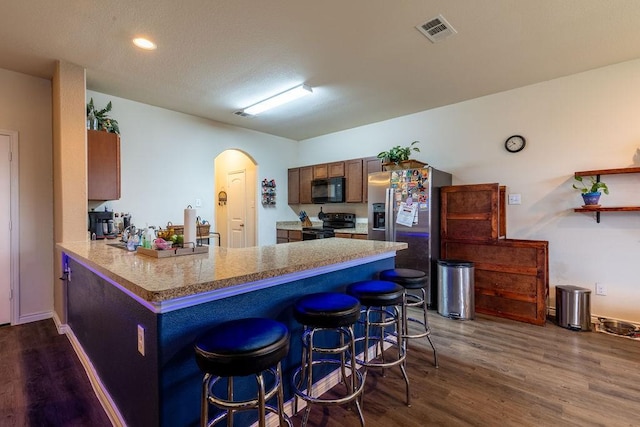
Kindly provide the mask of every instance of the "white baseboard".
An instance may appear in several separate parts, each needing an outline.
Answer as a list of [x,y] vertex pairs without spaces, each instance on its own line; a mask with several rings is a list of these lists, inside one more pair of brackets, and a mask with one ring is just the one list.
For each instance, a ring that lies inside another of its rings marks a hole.
[[19,316],[17,324],[21,324],[33,322],[43,320],[49,319],[53,317],[53,312],[51,311],[45,311],[47,312],[35,313],[31,314],[22,316]]
[[57,314],[54,311],[53,316],[53,320],[57,330],[59,334],[66,334],[68,330],[69,332],[69,327],[67,324],[63,324],[60,320]]
[[[623,322],[632,324],[639,328],[640,328],[640,323],[630,321],[622,319],[607,317],[606,318],[608,319]],[[592,324],[596,324],[600,323],[600,318],[604,318],[604,316],[602,316],[596,315],[592,313],[591,316],[591,322]],[[556,312],[555,307],[550,307],[549,306],[547,315],[554,317],[556,316]]]
[[[104,386],[91,362],[70,327],[65,324],[60,324],[58,331],[63,330],[70,342],[85,370],[95,393],[105,411],[113,426],[118,427],[126,427],[126,424],[118,409],[107,390]],[[58,316],[54,316],[55,322]],[[59,324],[59,318],[56,323]]]

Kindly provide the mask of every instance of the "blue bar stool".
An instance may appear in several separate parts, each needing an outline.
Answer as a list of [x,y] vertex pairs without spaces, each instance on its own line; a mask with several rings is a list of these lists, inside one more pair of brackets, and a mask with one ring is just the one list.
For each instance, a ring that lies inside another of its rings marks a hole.
[[[360,323],[364,326],[363,336],[356,338],[356,342],[363,342],[364,346],[358,346],[358,351],[363,352],[363,358],[356,361],[365,368],[365,380],[368,368],[381,368],[384,375],[384,368],[399,366],[406,385],[406,404],[410,407],[410,398],[409,381],[406,370],[406,346],[403,336],[403,329],[401,313],[404,296],[404,288],[393,282],[377,280],[368,280],[354,283],[348,286],[346,292],[359,300],[362,306]],[[372,358],[370,354],[373,345],[375,354]],[[385,346],[387,356],[390,352],[392,357],[385,356]]]
[[[399,284],[405,289],[402,307],[402,312],[404,335],[405,339],[417,339],[426,337],[430,344],[433,350],[434,366],[438,368],[438,361],[436,348],[430,336],[431,332],[427,316],[427,293],[429,282],[429,276],[424,272],[419,270],[399,268],[382,271],[379,276],[380,280],[391,281]],[[407,312],[407,307],[418,307],[422,313],[422,319],[410,318]],[[419,325],[422,331],[411,334],[409,331],[409,322],[413,322]]]
[[[258,425],[262,427],[266,425],[266,412],[278,414],[280,426],[293,426],[283,409],[284,399],[282,382],[281,361],[289,352],[290,334],[285,325],[272,319],[260,318],[248,318],[221,323],[196,339],[195,350],[196,362],[201,370],[205,373],[202,384],[201,409],[201,427],[213,426],[226,419],[228,427],[233,425],[234,412],[258,410]],[[234,400],[234,377],[243,377],[254,375],[258,390],[256,397],[243,400]],[[214,385],[227,378],[227,397],[220,396],[221,392]],[[209,421],[209,404],[224,410]],[[277,407],[266,404],[273,396],[277,396]],[[266,391],[264,373],[269,374],[270,388]]]
[[[297,412],[298,397],[307,403],[303,419],[302,426],[306,426],[312,404],[328,405],[342,405],[354,402],[360,419],[361,426],[364,426],[364,418],[358,398],[363,393],[364,377],[357,369],[355,357],[355,341],[353,327],[360,315],[360,304],[357,299],[342,293],[327,292],[307,295],[297,300],[294,305],[294,318],[303,325],[301,366],[297,368],[292,377],[293,390],[296,396],[294,400],[294,413]],[[319,380],[318,376],[326,373],[330,368],[339,369],[342,383],[346,386],[346,392],[337,398],[321,397],[317,389],[314,389],[314,374],[317,373],[315,381]]]

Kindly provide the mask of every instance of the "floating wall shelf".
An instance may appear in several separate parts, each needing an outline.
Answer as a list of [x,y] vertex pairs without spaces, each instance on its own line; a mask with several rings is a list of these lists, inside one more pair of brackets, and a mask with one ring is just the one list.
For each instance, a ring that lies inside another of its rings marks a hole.
[[[574,173],[575,176],[596,176],[596,179],[599,183],[601,175],[627,174],[636,173],[640,173],[640,167],[633,167],[629,168],[607,169],[584,171],[579,171]],[[596,212],[596,219],[597,223],[600,223],[600,212],[619,212],[640,211],[640,206],[607,207],[599,206],[595,207],[587,207],[575,208],[574,212]]]

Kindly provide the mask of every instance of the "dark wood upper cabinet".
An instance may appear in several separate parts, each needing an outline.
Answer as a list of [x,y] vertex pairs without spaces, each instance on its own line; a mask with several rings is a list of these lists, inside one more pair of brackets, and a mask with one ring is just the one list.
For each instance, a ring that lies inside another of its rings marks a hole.
[[298,168],[300,169],[299,186],[300,191],[299,202],[302,204],[312,204],[311,189],[311,182],[313,179],[313,168],[314,167],[310,166]]
[[324,179],[328,178],[328,164],[320,164],[312,166],[313,170],[312,180],[313,179]]
[[345,177],[346,193],[345,201],[352,203],[360,203],[367,202],[368,184],[368,174],[374,172],[381,172],[382,168],[380,160],[376,157],[369,157],[336,162],[312,165],[303,167],[289,169],[288,182],[289,195],[288,200],[289,204],[312,204],[311,191],[311,182],[315,179],[323,179],[337,177]]
[[292,168],[288,170],[288,204],[300,204],[300,168]]
[[345,175],[346,179],[346,196],[345,201],[349,203],[358,202],[363,202],[363,159],[355,159],[344,162],[346,173]]
[[327,167],[328,167],[328,176],[329,178],[336,177],[345,177],[345,163],[346,162],[343,161],[339,162],[329,163]]
[[114,200],[120,199],[121,195],[120,158],[120,138],[118,134],[101,131],[87,130],[87,161],[88,183],[88,199],[97,201]]

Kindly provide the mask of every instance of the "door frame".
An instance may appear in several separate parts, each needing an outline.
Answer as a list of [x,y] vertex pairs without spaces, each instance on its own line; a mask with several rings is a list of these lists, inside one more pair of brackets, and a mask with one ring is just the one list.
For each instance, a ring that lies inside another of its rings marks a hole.
[[10,228],[9,232],[10,236],[9,240],[10,244],[10,290],[11,294],[10,315],[10,321],[12,325],[18,324],[20,311],[19,284],[19,256],[20,252],[19,241],[19,233],[20,229],[19,218],[19,163],[18,132],[8,130],[0,129],[0,134],[8,136],[10,140],[10,151],[11,155],[10,164]]

